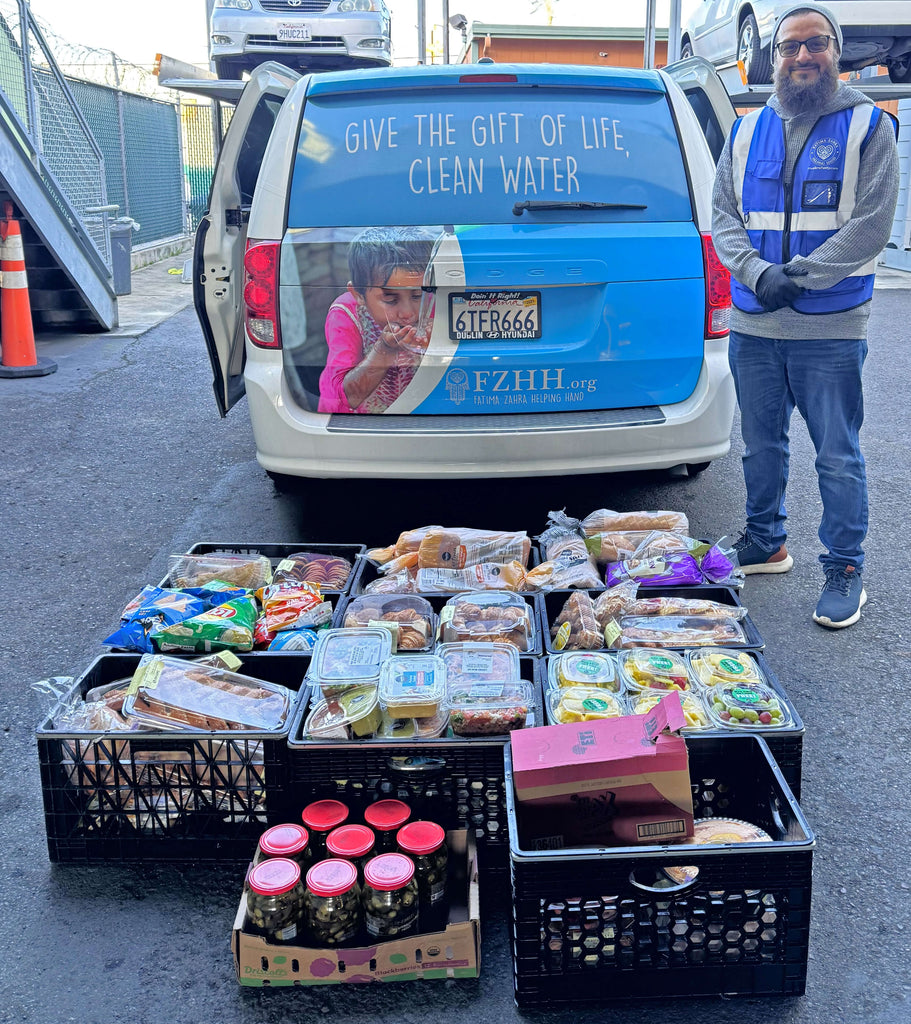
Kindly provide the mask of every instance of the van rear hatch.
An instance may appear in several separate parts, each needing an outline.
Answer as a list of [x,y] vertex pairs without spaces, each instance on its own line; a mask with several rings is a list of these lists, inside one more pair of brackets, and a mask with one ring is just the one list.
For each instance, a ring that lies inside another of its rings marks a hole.
[[484,69],[409,69],[401,75],[323,76],[312,80],[303,109],[280,260],[280,313],[286,379],[301,407],[325,412],[449,415],[618,410],[680,403],[693,392],[702,367],[705,293],[702,248],[677,131],[663,83],[654,72],[496,66]]

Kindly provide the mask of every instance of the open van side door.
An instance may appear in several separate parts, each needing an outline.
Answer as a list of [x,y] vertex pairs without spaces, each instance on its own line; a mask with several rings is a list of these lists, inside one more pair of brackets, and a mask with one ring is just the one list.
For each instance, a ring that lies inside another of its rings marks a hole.
[[213,371],[213,385],[217,406],[222,417],[244,394],[245,335],[243,309],[244,259],[249,213],[262,160],[275,120],[288,92],[302,76],[281,64],[268,62],[255,69],[238,102],[223,141],[210,192],[208,211],[199,224],[195,237],[193,263],[194,306],[201,325]]
[[737,115],[729,94],[713,65],[703,57],[695,56],[674,63],[662,69],[682,90],[694,111],[704,134],[716,164]]

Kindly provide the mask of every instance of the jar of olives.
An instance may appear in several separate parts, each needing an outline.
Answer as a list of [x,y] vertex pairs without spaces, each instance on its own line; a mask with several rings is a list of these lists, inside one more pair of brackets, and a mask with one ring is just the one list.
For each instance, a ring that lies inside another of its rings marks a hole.
[[302,813],[302,821],[309,831],[310,835],[310,844],[312,851],[312,859],[314,863],[326,857],[326,838],[331,831],[347,821],[349,814],[348,807],[340,801],[332,799],[326,799],[313,802],[306,806]]
[[411,815],[411,808],[402,801],[394,799],[383,799],[369,806],[364,813],[364,820],[373,830],[375,834],[375,853],[397,852],[396,832],[407,822]]
[[274,944],[290,944],[297,942],[303,921],[305,901],[305,891],[301,881],[300,865],[288,858],[273,857],[265,860],[251,869],[247,878],[247,928],[255,934],[261,935]]
[[373,854],[375,839],[373,831],[365,825],[347,824],[334,829],[327,838],[326,842],[327,852],[330,857],[346,859],[354,863],[357,868],[359,881],[363,882],[364,867],[367,861]]
[[420,898],[421,931],[436,930],[445,926],[447,913],[447,892],[448,850],[445,831],[437,823],[419,820],[407,823],[397,832],[397,843],[400,851],[413,859]]
[[414,865],[410,858],[402,854],[390,853],[376,856],[367,862],[364,873],[365,881],[362,897],[365,927],[369,938],[382,940],[402,937],[417,932],[419,899]]
[[291,823],[272,826],[261,836],[253,860],[254,866],[269,858],[284,857],[293,860],[299,864],[302,874],[305,874],[312,860],[312,852],[309,846],[309,835],[307,829],[300,825]]
[[312,939],[317,946],[339,946],[350,942],[357,937],[361,922],[360,891],[357,880],[357,868],[350,861],[332,858],[314,864],[306,874],[306,920]]

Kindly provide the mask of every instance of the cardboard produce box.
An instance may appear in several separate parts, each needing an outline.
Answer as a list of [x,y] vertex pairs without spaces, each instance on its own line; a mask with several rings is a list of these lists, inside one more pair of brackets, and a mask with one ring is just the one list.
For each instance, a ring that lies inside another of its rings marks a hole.
[[685,724],[678,694],[669,692],[649,714],[556,725],[511,733],[514,784],[522,834],[536,848],[676,842],[693,834],[693,812],[687,750],[679,731]]
[[235,919],[232,937],[232,949],[238,982],[246,986],[292,986],[478,977],[480,969],[480,921],[477,858],[474,838],[466,829],[448,832],[450,909],[446,928],[441,932],[423,933],[406,938],[350,948],[309,948],[291,945],[273,945],[262,937],[245,932],[246,901],[242,895]]

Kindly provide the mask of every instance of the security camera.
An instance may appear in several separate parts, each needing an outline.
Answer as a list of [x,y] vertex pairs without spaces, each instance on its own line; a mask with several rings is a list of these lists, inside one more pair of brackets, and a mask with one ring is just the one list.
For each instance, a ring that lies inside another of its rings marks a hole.
[[468,21],[465,15],[460,13],[457,13],[449,18],[449,23],[453,29],[464,30],[468,27]]

